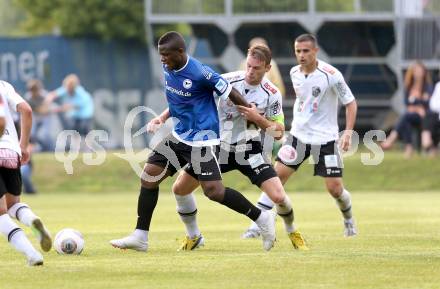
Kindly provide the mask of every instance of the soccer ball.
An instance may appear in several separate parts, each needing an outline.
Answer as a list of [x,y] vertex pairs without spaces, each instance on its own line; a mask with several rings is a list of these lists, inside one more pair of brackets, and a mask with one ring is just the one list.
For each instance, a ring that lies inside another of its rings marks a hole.
[[54,242],[54,246],[56,250],[59,254],[68,254],[79,255],[83,251],[84,245],[84,239],[81,233],[74,229],[69,228],[65,228],[58,232],[55,237]]

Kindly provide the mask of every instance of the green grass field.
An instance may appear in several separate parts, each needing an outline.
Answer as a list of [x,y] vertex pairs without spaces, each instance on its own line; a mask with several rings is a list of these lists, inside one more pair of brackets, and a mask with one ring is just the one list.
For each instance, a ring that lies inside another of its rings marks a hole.
[[[169,191],[169,182],[164,184],[152,223],[148,253],[116,250],[108,244],[109,239],[121,237],[133,230],[135,220],[138,184],[125,162],[112,158],[100,167],[78,167],[73,177],[64,175],[61,166],[48,155],[37,156],[35,160],[38,170],[35,176],[40,193],[35,196],[23,196],[23,200],[32,206],[53,233],[67,227],[76,228],[84,234],[86,242],[84,253],[79,256],[62,256],[53,251],[45,254],[45,266],[36,268],[27,267],[23,256],[11,249],[4,239],[0,241],[0,289],[49,288],[255,288],[440,288],[440,189],[438,185],[438,160],[417,159],[405,163],[398,154],[391,154],[384,163],[375,169],[362,167],[356,159],[346,161],[346,179],[353,196],[354,211],[360,234],[354,239],[345,239],[342,235],[342,220],[334,202],[324,191],[320,178],[309,178],[310,168],[304,168],[287,187],[294,205],[297,223],[309,242],[311,252],[295,252],[283,230],[282,220],[277,221],[277,243],[270,252],[263,252],[260,240],[241,240],[240,235],[248,224],[248,220],[207,199],[198,191],[199,223],[206,240],[206,247],[194,252],[176,252],[185,232],[176,213],[174,198]],[[225,182],[245,190],[248,197],[255,202],[259,193],[236,173],[225,177]],[[414,190],[415,175],[419,176],[420,190]],[[390,179],[383,177],[376,183],[372,182],[388,171]],[[311,190],[302,189],[302,182],[310,183]],[[48,177],[47,170],[52,172],[52,182]],[[399,189],[407,183],[407,190]],[[26,231],[37,245],[28,229]],[[125,183],[127,188],[120,189]],[[369,172],[363,174],[359,170]]]

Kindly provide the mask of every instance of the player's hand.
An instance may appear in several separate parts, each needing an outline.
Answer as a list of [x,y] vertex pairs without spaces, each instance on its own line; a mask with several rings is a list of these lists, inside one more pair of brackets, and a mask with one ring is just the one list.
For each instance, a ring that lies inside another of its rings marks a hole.
[[261,115],[254,103],[251,103],[251,107],[240,106],[236,106],[238,111],[242,114],[241,115],[245,117],[248,121],[252,122],[256,122],[261,116]]
[[350,149],[351,145],[352,137],[352,131],[350,130],[345,130],[341,137],[339,141],[339,145],[340,149],[344,152],[346,152]]
[[28,163],[30,159],[30,147],[28,146],[24,146],[20,145],[21,151],[21,159],[20,161],[22,165]]
[[160,128],[163,123],[160,117],[160,116],[154,118],[148,122],[147,127],[147,132],[150,133],[154,133]]

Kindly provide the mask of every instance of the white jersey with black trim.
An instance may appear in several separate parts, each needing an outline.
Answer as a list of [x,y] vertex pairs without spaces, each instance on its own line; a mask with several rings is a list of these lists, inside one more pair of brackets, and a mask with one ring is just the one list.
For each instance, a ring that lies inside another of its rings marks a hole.
[[[282,96],[276,86],[266,78],[263,78],[262,82],[258,85],[253,86],[246,83],[245,78],[246,71],[236,71],[221,75],[237,90],[241,93],[248,103],[254,103],[260,113],[270,120],[280,120],[284,123],[284,117],[282,109]],[[235,105],[228,99],[220,99],[218,105],[218,109],[220,124],[220,131],[221,141],[231,144],[236,143],[240,141],[260,138],[260,130],[254,126],[248,127],[248,122],[237,110]]]
[[294,107],[292,124],[290,133],[304,143],[309,144],[324,144],[338,139],[339,131],[337,119],[338,109],[338,98],[344,106],[345,105],[355,100],[351,91],[339,70],[325,62],[318,60],[318,66],[312,73],[305,75],[300,69],[299,65],[291,68],[290,75],[296,96]]
[[18,138],[17,132],[15,127],[13,118],[10,110],[17,111],[17,105],[22,102],[24,102],[23,98],[15,92],[15,90],[12,85],[4,81],[0,81],[0,96],[2,99],[4,107],[6,126],[4,133],[2,137],[0,137],[0,148],[5,148],[10,149],[16,152],[21,156],[21,151]]

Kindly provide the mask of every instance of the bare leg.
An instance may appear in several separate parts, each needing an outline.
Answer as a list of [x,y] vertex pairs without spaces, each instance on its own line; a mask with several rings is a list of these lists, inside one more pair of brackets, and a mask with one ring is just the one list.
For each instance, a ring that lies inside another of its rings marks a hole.
[[390,134],[386,139],[381,145],[381,147],[385,150],[390,149],[398,138],[398,132],[396,130],[392,130]]

